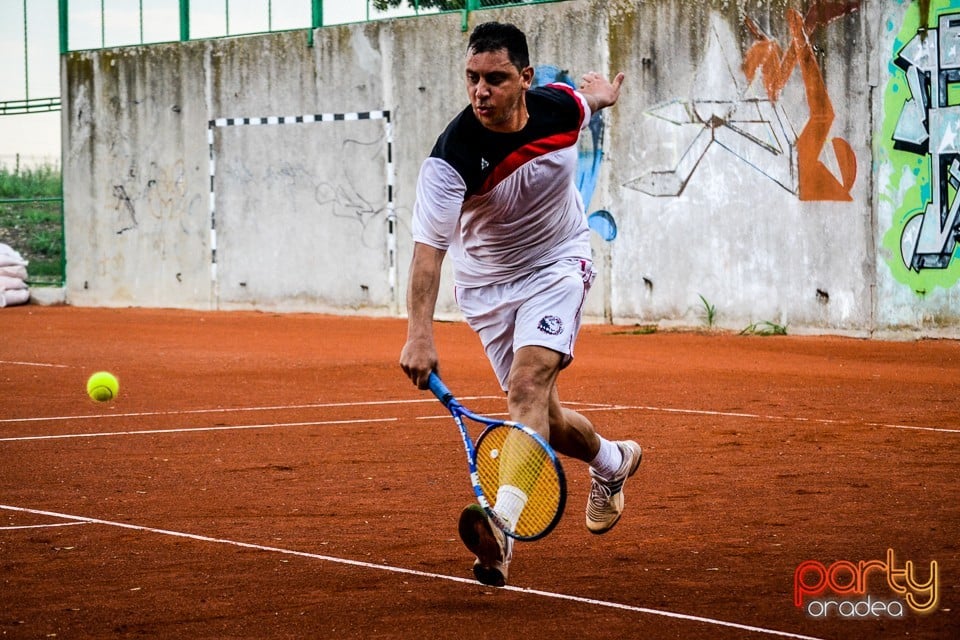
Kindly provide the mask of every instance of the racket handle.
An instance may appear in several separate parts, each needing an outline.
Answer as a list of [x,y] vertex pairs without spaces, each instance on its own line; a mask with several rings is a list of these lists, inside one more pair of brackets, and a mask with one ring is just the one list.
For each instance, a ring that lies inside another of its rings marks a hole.
[[444,405],[449,407],[454,400],[453,394],[450,391],[435,372],[431,372],[429,379],[429,388],[434,394]]

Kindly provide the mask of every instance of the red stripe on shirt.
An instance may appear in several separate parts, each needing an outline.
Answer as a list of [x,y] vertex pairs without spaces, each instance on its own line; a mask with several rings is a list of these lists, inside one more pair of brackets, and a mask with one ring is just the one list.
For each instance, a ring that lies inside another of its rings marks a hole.
[[527,162],[548,153],[574,145],[577,141],[579,136],[579,129],[552,135],[532,142],[518,149],[507,156],[488,177],[478,191],[478,196],[488,192]]

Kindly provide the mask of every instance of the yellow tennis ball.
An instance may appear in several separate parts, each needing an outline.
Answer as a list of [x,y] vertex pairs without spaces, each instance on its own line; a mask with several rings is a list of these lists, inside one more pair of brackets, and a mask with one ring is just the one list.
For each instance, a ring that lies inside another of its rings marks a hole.
[[111,373],[104,371],[100,371],[91,375],[87,382],[87,394],[94,400],[98,402],[105,402],[113,399],[118,395],[119,389],[119,383],[117,378]]

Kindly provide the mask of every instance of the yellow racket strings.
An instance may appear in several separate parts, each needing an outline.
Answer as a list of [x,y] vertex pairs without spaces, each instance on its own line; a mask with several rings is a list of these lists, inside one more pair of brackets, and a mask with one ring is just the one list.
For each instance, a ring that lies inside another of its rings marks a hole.
[[483,493],[493,502],[501,485],[511,485],[527,495],[527,500],[513,532],[520,537],[531,537],[540,534],[554,521],[561,500],[561,485],[559,475],[548,452],[530,435],[516,428],[505,426],[489,431],[479,444],[477,459],[477,469]]

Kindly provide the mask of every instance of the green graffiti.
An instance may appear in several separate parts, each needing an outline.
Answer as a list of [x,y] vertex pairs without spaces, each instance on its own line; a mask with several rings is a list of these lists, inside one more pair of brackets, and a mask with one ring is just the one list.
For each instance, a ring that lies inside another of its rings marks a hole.
[[[933,165],[951,161],[949,154],[932,155],[927,148],[929,140],[920,145],[895,145],[894,135],[906,107],[916,108],[920,96],[914,96],[904,62],[897,64],[897,60],[916,38],[937,38],[941,16],[955,13],[960,21],[960,0],[938,1],[932,0],[926,13],[926,29],[920,29],[921,10],[917,2],[909,4],[896,34],[887,67],[890,74],[883,97],[884,116],[881,134],[876,140],[875,153],[879,195],[878,209],[881,213],[880,225],[889,222],[890,226],[882,238],[880,254],[896,280],[909,287],[919,295],[924,295],[937,287],[950,288],[960,282],[960,246],[945,229],[939,236],[948,238],[944,243],[945,253],[920,255],[918,236],[922,224],[932,225],[934,203],[942,203],[941,210],[945,212],[957,197],[957,189],[946,176],[953,175],[946,167],[940,170],[941,179],[934,178]],[[956,108],[960,103],[960,96],[956,92],[960,85],[950,86],[952,82],[946,88],[947,109],[942,110],[940,121],[957,118]],[[898,28],[891,20],[884,25],[891,34]],[[926,126],[930,131],[933,118],[921,116]],[[935,193],[941,182],[946,186],[943,193]],[[932,83],[939,82],[934,71]],[[912,106],[907,103],[916,98]]]

